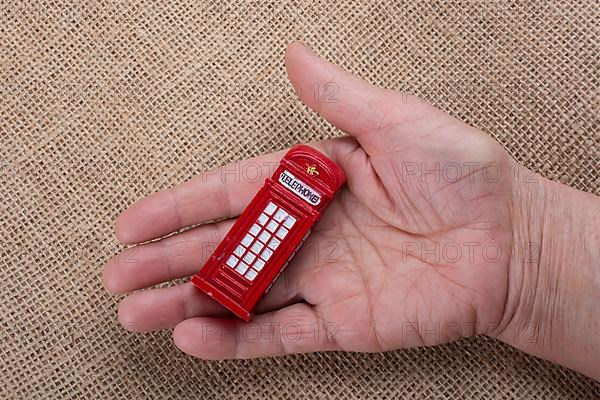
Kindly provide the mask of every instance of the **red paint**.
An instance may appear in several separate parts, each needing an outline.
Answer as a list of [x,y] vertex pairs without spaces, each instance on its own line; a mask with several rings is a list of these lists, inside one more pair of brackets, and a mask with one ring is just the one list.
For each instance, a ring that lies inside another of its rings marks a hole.
[[311,228],[317,223],[321,215],[345,182],[345,176],[341,168],[323,154],[309,146],[297,145],[286,153],[272,177],[266,179],[264,184],[201,269],[192,279],[194,285],[222,304],[245,321],[252,319],[252,310],[260,299],[265,294],[310,233]]

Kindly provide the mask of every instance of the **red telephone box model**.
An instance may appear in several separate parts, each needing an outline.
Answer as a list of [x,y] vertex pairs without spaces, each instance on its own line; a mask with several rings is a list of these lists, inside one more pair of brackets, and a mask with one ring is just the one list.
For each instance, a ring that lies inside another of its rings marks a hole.
[[296,145],[286,153],[272,177],[266,179],[265,183],[250,203],[201,269],[192,279],[193,284],[246,321],[251,320],[253,307],[267,291],[308,236],[313,225],[319,220],[322,213],[346,181],[342,169],[317,150],[305,145]]

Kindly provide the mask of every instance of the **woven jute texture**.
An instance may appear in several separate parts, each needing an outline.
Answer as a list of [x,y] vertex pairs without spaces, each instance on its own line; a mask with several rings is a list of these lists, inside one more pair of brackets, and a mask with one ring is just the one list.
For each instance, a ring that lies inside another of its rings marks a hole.
[[286,43],[301,38],[320,54],[373,83],[416,94],[495,137],[522,163],[550,178],[598,195],[600,183],[599,88],[600,21],[597,1],[362,1],[269,1],[115,0],[15,2],[1,0],[0,43],[0,177],[0,265],[0,399],[58,398],[174,398],[350,398],[600,399],[600,385],[571,371],[528,356],[492,340],[479,337],[444,346],[376,354],[327,353],[243,361],[208,362],[185,356],[173,346],[169,332],[129,334],[117,324],[116,309],[119,299],[102,290],[101,272],[104,261],[122,248],[113,237],[113,218],[137,198],[180,182],[209,167],[305,142],[341,134],[299,103],[287,81],[282,60]]

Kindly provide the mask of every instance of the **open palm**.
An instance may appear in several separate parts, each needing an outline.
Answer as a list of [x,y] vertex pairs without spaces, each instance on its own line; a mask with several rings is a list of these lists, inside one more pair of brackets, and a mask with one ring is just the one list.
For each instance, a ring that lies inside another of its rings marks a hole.
[[[242,358],[324,350],[379,351],[403,347],[438,344],[464,336],[496,329],[502,318],[507,295],[515,207],[511,159],[495,140],[413,97],[373,87],[319,58],[300,44],[292,44],[286,55],[287,71],[303,102],[351,136],[312,143],[342,167],[349,182],[325,213],[304,246],[257,309],[257,315],[249,325],[239,320],[188,282],[177,286],[139,291],[128,296],[119,307],[119,320],[131,330],[141,331],[174,328],[174,342],[187,353],[204,358]],[[133,257],[121,256],[108,261],[104,276],[106,288],[115,293],[128,292],[196,273],[210,253],[204,243],[218,243],[262,184],[211,171],[174,188],[140,200],[121,215],[117,222],[117,237],[128,244],[150,240],[202,222],[218,220],[138,247]],[[259,167],[263,177],[269,176],[273,164],[285,154],[281,152],[240,162]],[[324,87],[320,98],[307,88]],[[335,98],[325,89],[335,85]]]

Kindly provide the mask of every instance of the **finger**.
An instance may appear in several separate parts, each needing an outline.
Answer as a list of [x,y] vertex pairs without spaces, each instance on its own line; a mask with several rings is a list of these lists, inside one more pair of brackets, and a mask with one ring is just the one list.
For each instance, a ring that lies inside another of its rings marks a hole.
[[[153,289],[136,292],[124,299],[119,306],[119,320],[128,329],[138,331],[148,331],[172,328],[185,319],[196,317],[232,317],[232,313],[196,288],[191,282],[173,287]],[[324,239],[318,233],[314,233],[298,253],[287,268],[283,271],[268,293],[257,305],[255,312],[260,314],[283,308],[303,300],[305,291],[312,299],[319,299],[322,295],[313,293],[326,286],[315,285],[317,279],[319,268],[325,261],[314,255],[314,250],[320,241]],[[334,293],[337,288],[331,288],[329,292]],[[339,281],[340,276],[336,276]]]
[[234,223],[233,219],[205,225],[157,241],[129,248],[109,260],[105,266],[103,275],[104,285],[109,292],[117,294],[137,290],[175,279],[185,277],[195,273],[199,270]]
[[274,170],[284,152],[278,152],[234,163],[212,170],[204,172],[188,181],[167,190],[155,193],[136,202],[118,217],[116,223],[116,236],[121,242],[130,244],[137,243],[163,236],[172,232],[192,225],[217,219],[228,218],[239,215],[248,202]]
[[184,284],[173,287],[145,290],[131,294],[119,304],[118,315],[119,322],[128,330],[138,332],[144,332],[171,328],[186,319],[198,315],[227,316],[228,312],[224,307],[196,288],[192,283],[188,282]]
[[333,350],[338,348],[334,339],[327,335],[328,330],[323,328],[326,324],[322,319],[314,307],[304,303],[300,303],[275,311],[258,315],[249,323],[245,323],[238,319],[209,318],[203,317],[188,319],[176,326],[173,335],[175,344],[184,352],[197,357],[207,359],[242,359],[283,355],[288,354]]
[[[232,313],[203,293],[191,283],[187,283],[173,287],[153,289],[141,291],[132,294],[122,301],[119,307],[119,318],[122,324],[128,329],[136,331],[148,331],[172,328],[185,319],[197,317],[233,317]],[[320,243],[323,248],[331,249],[330,244],[320,232],[314,232],[289,265],[274,283],[270,291],[256,306],[255,312],[260,314],[283,308],[309,298],[319,302],[325,292],[334,294],[338,288],[327,288],[326,277],[335,275],[337,281],[344,282],[344,274],[322,274],[320,267],[332,268],[332,261],[340,262],[334,254],[328,251],[325,258],[316,255],[315,251]],[[329,223],[325,218],[322,222]],[[338,252],[336,244],[334,251]]]
[[296,42],[289,45],[286,54],[286,68],[291,82],[302,101],[334,125],[349,134],[357,138],[360,143],[367,148],[375,146],[380,143],[374,142],[373,133],[380,131],[384,127],[397,121],[404,121],[410,119],[419,119],[420,115],[431,108],[416,97],[393,91],[380,88],[355,77],[341,68],[320,58],[300,42]]
[[[179,323],[187,319],[197,317],[234,317],[230,311],[195,287],[192,283],[188,282],[174,287],[151,289],[134,293],[125,298],[118,307],[119,320],[126,329],[138,332],[142,332],[173,328]],[[265,299],[256,310],[271,311],[298,302],[299,298],[297,292],[286,290],[285,279],[278,279]]]

